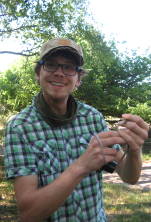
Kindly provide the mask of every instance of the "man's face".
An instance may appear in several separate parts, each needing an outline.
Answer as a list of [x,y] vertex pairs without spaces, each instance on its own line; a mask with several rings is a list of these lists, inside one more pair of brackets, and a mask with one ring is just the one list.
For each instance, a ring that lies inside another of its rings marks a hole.
[[[79,86],[80,82],[79,77],[78,79],[78,74],[75,70],[75,75],[71,76],[66,76],[63,70],[60,66],[54,71],[48,71],[43,65],[40,70],[39,74],[36,75],[36,78],[40,84],[41,87],[45,98],[46,96],[47,98],[47,100],[63,100],[67,101],[69,95],[73,92],[75,88]],[[76,66],[75,62],[62,56],[56,56],[54,57],[50,57],[47,61],[48,66],[52,67],[56,65],[61,64],[67,65]]]

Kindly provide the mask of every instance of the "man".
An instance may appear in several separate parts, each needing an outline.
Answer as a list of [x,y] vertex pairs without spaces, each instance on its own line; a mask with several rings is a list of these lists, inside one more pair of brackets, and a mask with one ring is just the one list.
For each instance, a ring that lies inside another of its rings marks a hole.
[[[71,40],[63,39],[53,39],[44,44],[41,50],[40,59],[35,68],[37,81],[41,87],[41,92],[34,99],[32,104],[23,110],[12,120],[8,124],[6,132],[6,148],[5,159],[7,178],[15,178],[14,186],[17,202],[20,212],[22,222],[59,221],[61,222],[66,221],[74,222],[83,221],[102,222],[106,221],[102,197],[102,172],[101,168],[114,161],[118,163],[116,170],[123,181],[132,184],[136,183],[140,175],[141,167],[141,146],[147,137],[148,131],[148,125],[139,116],[128,114],[122,116],[124,121],[120,124],[126,128],[116,131],[109,131],[102,114],[92,107],[75,100],[71,94],[80,85],[81,79],[85,72],[82,68],[84,61],[81,47]],[[129,148],[127,155],[125,156],[119,146],[113,144],[128,144]]]

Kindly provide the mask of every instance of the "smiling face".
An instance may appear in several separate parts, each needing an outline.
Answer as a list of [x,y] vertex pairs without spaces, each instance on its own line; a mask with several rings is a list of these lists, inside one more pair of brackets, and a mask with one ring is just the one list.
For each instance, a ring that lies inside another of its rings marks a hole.
[[[46,71],[42,65],[40,71],[40,72],[36,74],[36,78],[40,85],[42,89],[44,97],[46,100],[47,101],[60,101],[64,103],[67,103],[68,98],[70,94],[74,91],[75,88],[79,86],[80,82],[79,78],[78,77],[78,73],[77,73],[73,76],[66,76],[63,72],[62,68],[60,67],[58,67],[55,71],[51,72]],[[47,58],[47,62],[49,62],[52,64],[59,64],[76,65],[74,60],[73,59],[69,59],[63,56],[59,55],[57,56],[51,56],[48,60]]]

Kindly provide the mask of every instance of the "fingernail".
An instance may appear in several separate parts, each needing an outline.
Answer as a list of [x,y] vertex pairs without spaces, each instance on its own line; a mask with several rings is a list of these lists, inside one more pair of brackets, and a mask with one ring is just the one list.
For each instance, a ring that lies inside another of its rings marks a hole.
[[126,124],[127,120],[125,119],[121,119],[118,123],[118,125],[122,125]]

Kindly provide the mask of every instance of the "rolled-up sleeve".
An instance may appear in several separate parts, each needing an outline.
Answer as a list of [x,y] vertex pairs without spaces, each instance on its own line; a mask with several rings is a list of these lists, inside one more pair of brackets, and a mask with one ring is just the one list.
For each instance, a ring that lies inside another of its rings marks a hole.
[[31,149],[31,145],[29,144],[25,141],[21,131],[18,126],[12,126],[11,123],[7,125],[5,133],[5,143],[4,158],[5,166],[6,178],[14,178],[18,176],[23,176],[28,175],[37,174],[37,169],[36,165],[35,154],[33,150]]

